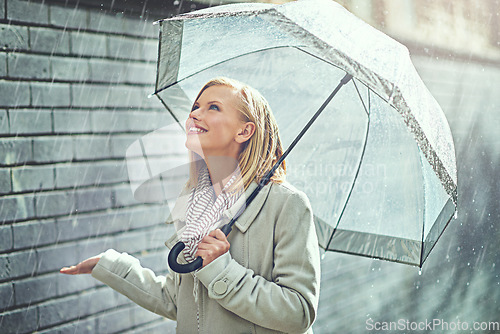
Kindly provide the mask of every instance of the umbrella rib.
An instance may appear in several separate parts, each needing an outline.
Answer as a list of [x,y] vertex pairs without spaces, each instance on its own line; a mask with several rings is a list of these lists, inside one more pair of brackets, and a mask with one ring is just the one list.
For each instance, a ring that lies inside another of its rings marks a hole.
[[182,125],[178,118],[177,117],[167,105],[162,98],[158,95],[157,96],[158,98],[170,114],[174,119],[177,124],[179,124],[179,125],[184,132],[185,130],[185,129]]
[[[360,93],[355,81],[353,79],[353,83],[358,95],[365,110],[365,112],[369,117],[369,108],[368,110],[363,99]],[[369,91],[368,89],[368,93],[369,94]],[[368,95],[368,97],[370,96]]]
[[[347,197],[341,212],[338,219],[337,224],[332,233],[326,245],[325,249],[328,250],[329,247],[337,230],[339,224],[342,218],[348,203],[351,196],[359,174],[364,155],[366,151],[367,142],[370,126],[370,115],[368,111],[367,115],[368,119],[366,130],[364,143],[360,159],[356,173]],[[368,102],[369,104],[370,100],[369,96],[368,94]],[[370,89],[368,90],[369,95]]]

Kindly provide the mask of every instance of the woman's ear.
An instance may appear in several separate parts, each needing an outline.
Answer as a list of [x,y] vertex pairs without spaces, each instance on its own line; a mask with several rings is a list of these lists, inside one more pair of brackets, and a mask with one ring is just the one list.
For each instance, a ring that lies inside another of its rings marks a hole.
[[237,135],[235,139],[236,141],[237,142],[241,144],[247,141],[251,138],[255,131],[255,124],[252,122],[248,122],[244,123]]

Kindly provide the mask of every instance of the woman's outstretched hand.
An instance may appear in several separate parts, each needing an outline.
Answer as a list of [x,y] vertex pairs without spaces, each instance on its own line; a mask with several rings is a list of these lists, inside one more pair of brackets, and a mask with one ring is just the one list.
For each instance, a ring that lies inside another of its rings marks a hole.
[[81,262],[75,266],[61,268],[60,273],[71,275],[82,274],[90,274],[97,263],[101,257],[101,255],[97,255],[97,256],[92,257],[85,260]]
[[230,244],[227,239],[225,234],[219,229],[216,229],[203,238],[201,242],[199,243],[197,253],[196,251],[195,257],[200,256],[203,260],[203,267],[204,267],[220,256],[224,254],[229,250]]

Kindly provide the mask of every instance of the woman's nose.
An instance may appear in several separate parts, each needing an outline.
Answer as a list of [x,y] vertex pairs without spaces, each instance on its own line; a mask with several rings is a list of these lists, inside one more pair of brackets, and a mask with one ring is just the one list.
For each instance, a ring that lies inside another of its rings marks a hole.
[[198,108],[196,109],[191,111],[191,114],[190,112],[189,117],[194,119],[199,120],[201,115],[200,108]]

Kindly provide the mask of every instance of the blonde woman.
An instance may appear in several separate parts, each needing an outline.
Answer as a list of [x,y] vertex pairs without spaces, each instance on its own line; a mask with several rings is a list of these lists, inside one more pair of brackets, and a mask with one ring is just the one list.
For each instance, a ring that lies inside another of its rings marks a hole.
[[187,245],[181,256],[190,261],[199,256],[203,259],[202,268],[190,274],[170,273],[166,276],[157,276],[150,270],[142,267],[137,259],[129,255],[111,250],[60,271],[66,274],[88,273],[148,310],[177,321],[177,333],[312,333],[311,327],[315,319],[318,303],[320,274],[319,253],[310,204],[306,196],[285,181],[286,168],[283,162],[272,177],[238,219],[228,237],[218,228],[222,220],[227,222],[255,188],[258,182],[280,157],[283,153],[277,125],[267,102],[256,90],[237,81],[225,78],[215,78],[204,86],[197,97],[186,123],[186,146],[192,153],[192,166],[190,180],[171,213],[170,224],[184,225],[180,238]]

